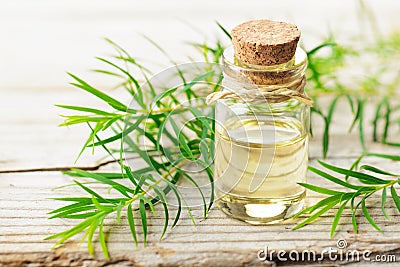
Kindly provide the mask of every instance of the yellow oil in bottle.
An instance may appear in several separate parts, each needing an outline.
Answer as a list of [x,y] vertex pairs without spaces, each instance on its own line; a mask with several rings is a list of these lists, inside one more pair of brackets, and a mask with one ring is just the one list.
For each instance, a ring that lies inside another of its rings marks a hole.
[[254,224],[265,224],[277,222],[290,217],[301,210],[305,196],[305,189],[297,183],[306,181],[308,154],[308,134],[299,121],[294,118],[280,118],[274,119],[270,116],[254,118],[250,116],[228,120],[223,128],[216,133],[215,142],[215,176],[217,204],[224,212],[235,218]]

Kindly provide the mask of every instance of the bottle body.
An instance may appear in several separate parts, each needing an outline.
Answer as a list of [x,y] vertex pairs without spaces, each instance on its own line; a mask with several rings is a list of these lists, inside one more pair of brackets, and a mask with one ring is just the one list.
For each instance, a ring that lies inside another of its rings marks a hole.
[[[215,178],[217,206],[232,217],[254,224],[263,224],[276,222],[291,217],[302,208],[305,195],[305,189],[297,183],[306,181],[308,158],[309,107],[303,103],[293,98],[281,98],[276,101],[268,101],[268,99],[249,100],[239,98],[219,99],[216,108],[216,115],[217,123],[215,137]],[[306,58],[285,66],[279,66],[279,69],[269,68],[265,71],[257,70],[256,76],[249,76],[258,79],[262,76],[264,81],[269,79],[275,87],[286,86],[297,83],[304,78],[304,66]],[[247,86],[244,92],[248,94],[250,86],[254,86],[254,79],[248,82],[232,74],[232,65],[224,69],[224,90],[234,90],[238,92]],[[302,67],[282,80],[277,82],[276,73],[284,68],[291,69],[297,64]],[[243,70],[241,66],[238,70],[240,76],[253,74],[249,68]],[[224,64],[235,64],[224,53]],[[258,94],[252,87],[252,94]],[[256,85],[256,89],[265,85]]]

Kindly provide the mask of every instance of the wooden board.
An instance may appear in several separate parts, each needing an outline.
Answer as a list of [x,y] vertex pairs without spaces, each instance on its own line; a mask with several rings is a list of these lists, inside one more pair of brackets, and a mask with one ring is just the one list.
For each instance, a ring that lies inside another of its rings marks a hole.
[[[290,220],[281,224],[265,226],[253,226],[228,218],[219,209],[213,208],[206,219],[201,218],[201,208],[195,208],[194,213],[198,224],[195,228],[186,213],[175,229],[169,230],[163,240],[159,241],[159,235],[163,225],[162,210],[157,206],[159,217],[149,219],[149,241],[145,248],[141,240],[137,250],[131,238],[125,215],[120,226],[112,218],[108,219],[106,228],[110,252],[112,256],[111,261],[106,262],[101,254],[98,242],[96,242],[96,254],[92,259],[88,254],[85,243],[79,245],[79,237],[52,251],[53,241],[44,241],[45,237],[67,229],[74,225],[72,221],[63,219],[48,220],[48,212],[62,204],[48,198],[66,196],[78,196],[83,193],[72,187],[55,190],[51,189],[71,182],[70,178],[57,171],[31,171],[20,173],[14,171],[37,166],[41,168],[48,166],[68,166],[70,160],[64,155],[72,155],[75,148],[71,145],[61,143],[57,148],[63,148],[59,153],[55,153],[50,157],[45,156],[31,165],[24,163],[24,156],[36,155],[24,149],[27,145],[22,142],[14,142],[15,149],[22,151],[16,164],[8,164],[7,156],[3,162],[3,172],[0,176],[0,266],[38,265],[67,266],[96,266],[104,264],[123,266],[152,266],[156,265],[173,266],[180,265],[215,266],[257,266],[261,264],[273,266],[279,264],[279,260],[261,262],[257,257],[257,252],[267,246],[269,250],[301,251],[312,248],[319,256],[325,248],[336,248],[336,241],[343,238],[348,244],[348,249],[355,249],[359,251],[369,250],[380,255],[400,255],[400,230],[398,226],[400,216],[391,200],[387,204],[387,211],[391,220],[385,220],[380,210],[379,197],[372,198],[368,203],[375,221],[381,226],[384,233],[380,234],[361,216],[359,220],[360,234],[355,234],[352,229],[350,213],[346,212],[342,215],[342,223],[333,239],[329,238],[332,213],[324,216],[314,224],[293,232],[291,228],[300,220]],[[359,147],[353,143],[357,136],[345,136],[340,130],[341,124],[348,124],[347,120],[338,120],[332,131],[332,149],[327,161],[347,168],[359,153]],[[57,136],[60,132],[60,128],[50,127],[56,120],[49,120],[28,131],[19,131],[18,140],[29,140],[35,132],[39,134],[43,127],[47,129],[46,136]],[[310,144],[311,165],[317,165],[316,161],[320,156],[321,147],[319,138],[314,138]],[[365,160],[386,169],[398,169],[400,163],[376,159]],[[325,186],[327,182],[310,173],[308,181],[313,184]],[[45,138],[37,138],[33,146],[50,149]],[[320,195],[309,192],[307,206],[321,199]],[[116,168],[112,163],[103,165],[99,170],[108,170]],[[78,141],[86,133],[81,133],[72,139]],[[376,152],[383,151],[379,145],[373,145]],[[9,134],[8,141],[13,140],[17,134]],[[6,130],[10,133],[21,125]],[[322,262],[330,264],[330,260],[326,257]],[[68,95],[69,91],[65,90],[58,93]],[[96,164],[102,161],[92,161]],[[331,188],[336,188],[332,183]]]

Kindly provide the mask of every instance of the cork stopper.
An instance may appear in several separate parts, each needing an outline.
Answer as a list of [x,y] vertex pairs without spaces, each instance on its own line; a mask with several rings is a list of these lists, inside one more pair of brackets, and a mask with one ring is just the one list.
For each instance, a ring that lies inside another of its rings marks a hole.
[[288,62],[294,57],[297,45],[300,38],[300,32],[296,26],[292,24],[284,22],[279,22],[268,20],[253,20],[242,23],[234,28],[231,33],[234,51],[237,58],[243,62],[248,64],[257,65],[269,66],[281,64]]

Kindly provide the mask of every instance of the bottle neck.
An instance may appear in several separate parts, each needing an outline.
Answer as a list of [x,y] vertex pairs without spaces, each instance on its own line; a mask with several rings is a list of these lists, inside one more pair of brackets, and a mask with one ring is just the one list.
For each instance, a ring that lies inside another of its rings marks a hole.
[[222,85],[224,90],[232,93],[235,98],[257,103],[267,101],[271,103],[277,103],[287,101],[293,98],[311,106],[313,102],[304,94],[305,80],[305,73],[307,66],[307,55],[301,48],[297,48],[296,53],[292,60],[283,64],[272,66],[263,66],[247,64],[237,59],[234,55],[232,46],[224,50],[223,59],[223,67],[224,79]]

